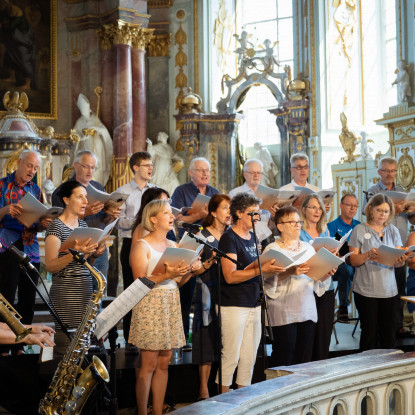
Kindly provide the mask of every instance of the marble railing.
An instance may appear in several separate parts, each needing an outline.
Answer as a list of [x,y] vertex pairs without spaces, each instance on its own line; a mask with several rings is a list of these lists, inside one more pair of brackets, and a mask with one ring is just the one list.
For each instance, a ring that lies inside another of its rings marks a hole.
[[415,352],[405,353],[398,350],[375,350],[357,354],[294,366],[268,369],[266,373],[268,380],[196,403],[173,412],[184,415],[196,414],[223,415],[251,414],[346,415],[352,414],[363,415],[404,415],[415,414]]

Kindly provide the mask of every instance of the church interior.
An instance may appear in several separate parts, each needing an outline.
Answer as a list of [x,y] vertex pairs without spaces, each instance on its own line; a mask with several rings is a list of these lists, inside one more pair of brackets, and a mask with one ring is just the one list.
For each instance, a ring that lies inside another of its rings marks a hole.
[[[209,163],[210,185],[224,195],[244,183],[246,160],[260,160],[263,166],[261,185],[277,190],[292,181],[292,155],[300,153],[308,155],[308,185],[334,192],[327,211],[327,223],[339,217],[344,195],[354,195],[358,203],[354,219],[365,223],[365,202],[368,189],[381,184],[382,159],[395,159],[396,186],[410,196],[415,186],[415,0],[0,0],[0,133],[0,160],[1,178],[17,171],[22,151],[38,151],[41,163],[33,180],[41,190],[45,206],[52,207],[52,195],[59,186],[73,176],[78,151],[93,151],[97,162],[93,178],[110,194],[135,179],[130,157],[137,152],[150,152],[153,170],[149,183],[167,190],[170,198],[177,187],[191,181],[192,159],[203,157]],[[379,349],[359,353],[359,315],[351,294],[349,324],[334,324],[329,359],[280,368],[262,367],[260,348],[251,386],[216,396],[213,376],[209,381],[212,398],[197,402],[199,373],[189,354],[178,348],[171,359],[166,399],[172,397],[178,414],[403,414],[415,413],[414,338],[398,339],[396,350]],[[33,401],[51,379],[54,368],[39,364],[39,347],[34,346],[35,355],[0,356],[0,414],[38,413],[16,403],[26,395]],[[95,391],[91,400],[108,400],[109,404],[87,409],[92,413],[135,414],[135,356],[124,354],[124,341],[120,324],[118,357],[113,362],[111,353],[104,358],[118,382],[117,391]],[[112,231],[104,308],[122,292],[122,235],[116,225]],[[41,276],[49,290],[53,278],[44,265],[45,230],[38,233]],[[34,322],[53,323],[37,295]],[[406,303],[403,314],[405,327],[412,333],[413,319]],[[415,228],[409,219],[404,241]]]

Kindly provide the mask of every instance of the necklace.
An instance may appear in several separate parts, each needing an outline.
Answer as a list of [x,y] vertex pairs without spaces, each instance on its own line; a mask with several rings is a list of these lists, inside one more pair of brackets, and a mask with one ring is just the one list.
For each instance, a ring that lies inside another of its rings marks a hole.
[[279,240],[281,244],[285,246],[288,250],[292,251],[296,251],[300,250],[301,244],[300,240],[297,241],[297,247],[293,248],[291,247],[287,244],[280,238]]

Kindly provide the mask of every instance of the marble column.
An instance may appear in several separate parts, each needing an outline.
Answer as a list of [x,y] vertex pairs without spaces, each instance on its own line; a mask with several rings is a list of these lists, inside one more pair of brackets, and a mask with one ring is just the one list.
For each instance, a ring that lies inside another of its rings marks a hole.
[[133,142],[132,147],[133,153],[140,151],[145,151],[146,147],[146,93],[145,70],[145,48],[149,41],[152,35],[153,29],[138,28],[135,32],[132,38],[132,49],[131,53],[132,73],[132,107],[133,119],[132,138]]
[[113,92],[114,64],[113,55],[113,51],[110,44],[108,45],[109,42],[105,41],[101,41],[101,82],[102,90],[101,109],[100,114],[101,120],[112,135],[113,125],[113,98],[112,100]]

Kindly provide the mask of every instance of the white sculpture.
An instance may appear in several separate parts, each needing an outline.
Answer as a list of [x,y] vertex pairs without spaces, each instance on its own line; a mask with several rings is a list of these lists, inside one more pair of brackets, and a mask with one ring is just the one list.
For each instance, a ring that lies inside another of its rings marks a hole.
[[76,146],[75,153],[82,150],[91,150],[96,156],[98,161],[94,175],[94,179],[105,186],[110,175],[111,163],[113,155],[113,143],[110,135],[107,129],[96,114],[91,110],[89,101],[86,96],[81,93],[79,95],[77,105],[81,113],[81,117],[77,121],[74,128],[80,139]]
[[261,142],[257,142],[253,145],[256,151],[256,158],[260,160],[263,164],[264,170],[262,175],[261,184],[271,187],[277,187],[276,177],[279,171],[278,167],[276,166],[267,147],[263,146]]
[[371,160],[374,158],[373,155],[374,151],[373,147],[369,145],[369,143],[373,143],[375,142],[371,139],[367,139],[367,134],[365,131],[361,131],[361,138],[360,142],[361,148],[361,155],[362,159],[367,160]]
[[180,184],[176,174],[184,165],[182,158],[178,156],[167,142],[169,136],[164,132],[159,132],[157,139],[157,144],[153,145],[151,140],[147,137],[147,151],[151,154],[153,162],[153,173],[151,183],[160,187],[172,194],[178,185]]
[[392,84],[392,86],[397,84],[398,99],[398,103],[401,104],[408,101],[408,97],[410,97],[412,93],[411,94],[410,78],[408,72],[408,66],[404,60],[400,60],[398,63],[398,69],[394,72],[398,74],[395,80]]

